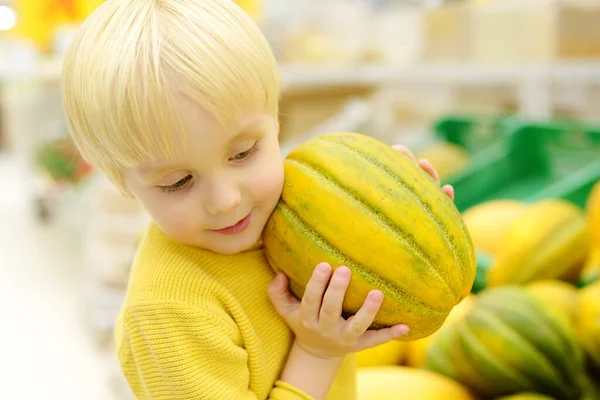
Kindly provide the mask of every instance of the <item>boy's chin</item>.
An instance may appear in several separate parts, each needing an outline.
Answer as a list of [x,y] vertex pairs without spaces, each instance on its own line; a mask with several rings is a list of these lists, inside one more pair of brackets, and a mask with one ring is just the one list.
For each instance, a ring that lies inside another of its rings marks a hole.
[[256,249],[260,247],[260,235],[256,235],[250,232],[230,237],[224,237],[212,243],[209,249],[214,252],[227,255],[232,255],[251,250]]

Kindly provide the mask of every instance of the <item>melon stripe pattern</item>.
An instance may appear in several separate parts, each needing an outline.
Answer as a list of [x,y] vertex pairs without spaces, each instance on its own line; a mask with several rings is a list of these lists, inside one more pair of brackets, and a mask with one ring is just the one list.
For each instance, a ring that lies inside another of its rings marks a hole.
[[[366,161],[374,167],[379,168],[387,174],[401,187],[411,194],[414,198],[426,212],[428,216],[432,219],[443,234],[458,263],[459,267],[464,273],[465,265],[468,265],[468,254],[464,251],[457,255],[459,251],[457,247],[455,236],[451,234],[449,229],[441,217],[432,212],[432,205],[420,197],[417,192],[417,188],[409,182],[400,178],[400,174],[396,174],[386,165],[378,161],[377,158],[367,156],[350,145],[339,140],[332,136],[328,138],[333,140],[337,143],[350,149],[352,153]],[[462,230],[462,235],[468,235],[467,229],[462,219],[459,219]],[[472,252],[473,246],[470,241],[467,242]],[[413,166],[413,170],[419,171],[416,166]]]
[[475,253],[466,227],[457,209],[437,184],[412,160],[373,138],[357,134],[342,133],[324,135],[310,140],[290,153],[284,162],[285,180],[282,196],[267,224],[263,236],[266,255],[274,270],[282,270],[289,276],[292,293],[300,297],[317,264],[324,261],[335,267],[344,265],[351,269],[353,276],[344,303],[344,315],[351,315],[359,309],[371,289],[380,289],[384,294],[384,302],[372,327],[388,326],[399,323],[407,323],[412,331],[402,340],[412,340],[429,335],[440,327],[452,307],[469,294],[475,275]]

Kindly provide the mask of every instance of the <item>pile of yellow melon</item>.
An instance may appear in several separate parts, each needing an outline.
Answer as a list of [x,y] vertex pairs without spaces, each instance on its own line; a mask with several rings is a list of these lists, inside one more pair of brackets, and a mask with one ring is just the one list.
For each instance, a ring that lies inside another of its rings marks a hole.
[[359,400],[424,399],[565,399],[600,400],[600,279],[595,280],[600,273],[600,181],[593,189],[584,210],[565,200],[550,199],[528,204],[512,200],[498,200],[486,202],[467,210],[463,216],[475,247],[491,256],[493,261],[487,276],[485,289],[462,300],[451,312],[440,329],[431,335],[415,341],[389,343],[357,354]]

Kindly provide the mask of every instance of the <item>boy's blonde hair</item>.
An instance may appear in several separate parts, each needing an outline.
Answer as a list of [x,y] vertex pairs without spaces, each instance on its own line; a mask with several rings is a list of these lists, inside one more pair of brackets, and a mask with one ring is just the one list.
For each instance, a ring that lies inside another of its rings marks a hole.
[[275,58],[266,40],[254,22],[231,0],[106,0],[83,24],[66,54],[63,69],[63,100],[68,127],[72,137],[84,157],[103,172],[127,194],[123,179],[123,169],[141,163],[172,158],[187,134],[175,101],[178,94],[187,96],[205,108],[222,124],[243,111],[265,111],[277,118],[280,87],[280,77]]

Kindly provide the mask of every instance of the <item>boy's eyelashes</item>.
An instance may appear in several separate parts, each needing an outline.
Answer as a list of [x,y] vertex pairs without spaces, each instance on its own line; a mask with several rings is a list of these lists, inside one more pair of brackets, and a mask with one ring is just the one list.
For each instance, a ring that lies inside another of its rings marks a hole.
[[171,185],[161,186],[157,186],[164,192],[172,192],[180,190],[186,187],[190,183],[192,179],[192,175],[188,174],[183,178]]
[[[189,174],[184,177],[176,182],[170,185],[159,185],[158,188],[163,192],[168,193],[178,191],[183,189],[187,187],[193,183],[193,178],[192,174]],[[227,160],[238,163],[247,159],[251,157],[258,149],[258,141],[256,141],[251,147],[246,150],[237,153],[233,156]]]
[[243,151],[236,153],[233,157],[229,157],[228,161],[238,161],[238,162],[246,159],[256,152],[256,151],[258,147],[258,141],[255,141],[251,147]]

